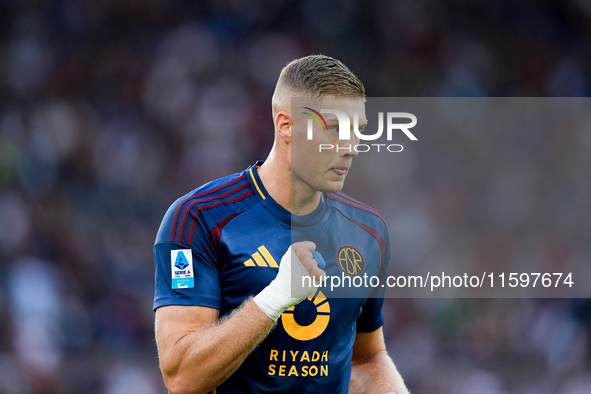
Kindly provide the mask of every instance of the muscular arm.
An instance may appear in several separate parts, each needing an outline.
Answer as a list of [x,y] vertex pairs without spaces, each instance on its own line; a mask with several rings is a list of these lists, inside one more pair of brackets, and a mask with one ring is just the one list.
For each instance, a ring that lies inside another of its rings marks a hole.
[[392,360],[387,354],[384,341],[382,329],[377,330],[369,333],[357,333],[353,349],[351,380],[349,386],[349,392],[353,394],[360,393],[385,393],[408,394],[409,392],[404,383],[402,378]]
[[250,299],[228,318],[218,321],[219,311],[208,307],[192,306],[165,306],[156,310],[155,329],[161,369],[166,386],[171,394],[194,393],[204,393],[214,388],[221,383],[235,371],[252,351],[268,334],[276,324]]
[[[219,320],[219,310],[201,306],[164,306],[156,310],[155,325],[155,332],[160,360],[160,365],[165,384],[171,394],[194,393],[206,392],[216,387],[231,375],[260,342],[266,337],[274,326],[277,319],[285,309],[298,303],[314,291],[315,287],[301,287],[292,293],[291,279],[309,275],[317,278],[325,276],[325,272],[319,268],[316,260],[310,251],[315,250],[315,244],[308,241],[293,243],[282,259],[277,277],[253,299],[247,301],[236,311],[227,318]],[[296,279],[294,283],[301,283]]]

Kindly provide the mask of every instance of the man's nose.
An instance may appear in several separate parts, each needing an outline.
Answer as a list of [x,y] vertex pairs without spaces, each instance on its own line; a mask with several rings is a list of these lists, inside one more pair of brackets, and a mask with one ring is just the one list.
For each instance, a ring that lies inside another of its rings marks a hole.
[[339,140],[337,147],[337,151],[347,157],[354,157],[358,155],[358,151],[356,149],[357,144],[359,140],[351,129],[350,138]]

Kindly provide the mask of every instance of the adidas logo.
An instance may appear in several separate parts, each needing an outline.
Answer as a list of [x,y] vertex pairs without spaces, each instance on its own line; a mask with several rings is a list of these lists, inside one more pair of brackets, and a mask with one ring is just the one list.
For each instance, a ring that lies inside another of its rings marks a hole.
[[279,267],[277,263],[265,246],[263,245],[258,248],[258,251],[251,255],[251,258],[245,261],[244,264],[246,266],[270,267],[277,268]]

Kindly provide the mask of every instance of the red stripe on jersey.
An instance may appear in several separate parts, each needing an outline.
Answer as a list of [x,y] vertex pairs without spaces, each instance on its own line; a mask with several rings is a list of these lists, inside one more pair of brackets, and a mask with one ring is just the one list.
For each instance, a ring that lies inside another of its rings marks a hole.
[[176,208],[174,217],[172,223],[170,235],[170,242],[174,242],[177,225],[178,218],[180,213],[183,209],[184,204],[185,204],[192,199],[197,198],[203,197],[210,194],[214,193],[220,190],[233,185],[241,181],[246,179],[246,175],[242,175],[234,180],[220,185],[212,189],[204,191],[188,197],[181,202]]
[[386,247],[386,243],[384,239],[379,233],[379,232],[372,228],[366,225],[356,221],[349,217],[345,216],[345,218],[352,222],[356,224],[360,227],[367,232],[377,240],[380,248],[381,259],[382,263],[384,263]]
[[182,218],[178,229],[176,240],[178,243],[182,242],[182,238],[185,226],[193,208],[198,204],[206,203],[211,201],[225,198],[240,191],[250,187],[250,183],[246,182],[244,184],[235,187],[223,193],[218,195],[218,194],[211,196],[205,198],[195,199],[183,210]]
[[377,215],[381,217],[381,216],[378,212],[378,211],[371,207],[353,198],[342,192],[337,192],[336,195],[354,203],[358,204],[370,210]]
[[[188,205],[183,214],[179,229],[180,230],[177,236],[177,241],[178,243],[182,242],[183,231],[186,225],[188,219],[191,214],[191,210],[198,204],[206,203],[210,201],[223,199],[240,191],[250,187],[250,184],[247,182],[243,184],[227,191],[219,195],[211,196],[206,198],[193,201]],[[198,211],[200,207],[199,206]]]
[[[190,247],[192,243],[194,232],[197,224],[197,220],[201,211],[219,206],[224,205],[232,204],[245,199],[255,194],[252,189],[244,193],[228,200],[217,201],[213,203],[208,204],[199,206],[196,211],[192,215],[193,219],[190,225],[189,231],[187,237],[186,245]],[[182,237],[180,241],[177,242],[182,242]]]
[[373,214],[381,219],[385,224],[386,222],[384,218],[374,209],[359,202],[355,200],[348,196],[347,200],[344,199],[344,196],[340,196],[341,198],[331,194],[324,195],[329,199],[333,200],[363,211]]
[[216,224],[216,226],[212,229],[210,233],[214,246],[215,251],[219,250],[218,249],[219,243],[221,236],[222,229],[233,219],[237,216],[243,213],[245,211],[241,211],[233,214],[225,218]]

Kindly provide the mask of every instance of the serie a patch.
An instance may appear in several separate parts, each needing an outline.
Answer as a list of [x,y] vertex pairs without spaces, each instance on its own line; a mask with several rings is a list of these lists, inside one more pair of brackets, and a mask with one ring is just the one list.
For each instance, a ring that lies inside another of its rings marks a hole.
[[171,267],[172,289],[190,288],[194,288],[194,275],[191,249],[182,249],[180,250],[171,250]]

